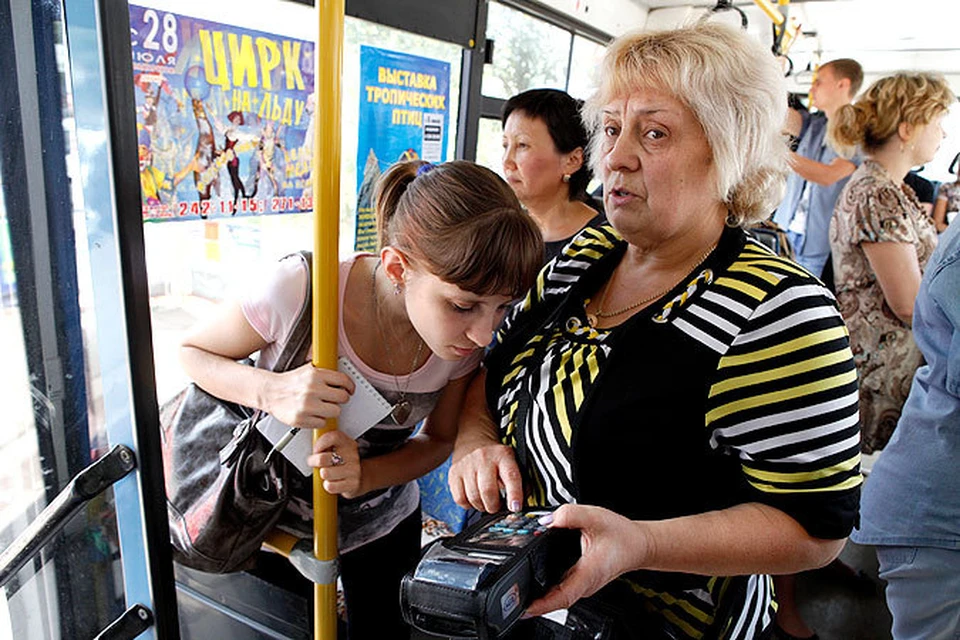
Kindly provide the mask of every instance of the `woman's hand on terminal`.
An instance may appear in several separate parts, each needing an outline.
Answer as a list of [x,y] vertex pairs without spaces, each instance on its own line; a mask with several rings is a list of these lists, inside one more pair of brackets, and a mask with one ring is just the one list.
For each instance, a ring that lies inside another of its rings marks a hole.
[[531,603],[526,612],[527,616],[537,616],[554,610],[568,608],[579,599],[592,595],[620,575],[643,566],[643,560],[649,553],[647,538],[638,531],[637,523],[607,509],[593,506],[575,505],[563,505],[552,514],[551,527],[581,529],[582,557],[565,575],[562,581],[541,598]]
[[314,444],[314,453],[307,458],[308,465],[318,468],[324,489],[330,494],[341,495],[349,499],[363,494],[362,485],[362,468],[356,442],[342,431],[334,429],[321,435]]
[[458,442],[454,452],[453,461],[448,476],[449,485],[453,498],[460,506],[493,513],[501,510],[501,489],[506,493],[507,508],[512,511],[519,511],[523,504],[523,493],[521,475],[512,449],[495,441],[469,448]]
[[271,377],[262,393],[265,399],[264,408],[274,417],[285,424],[301,428],[323,428],[327,419],[339,417],[340,406],[349,400],[355,389],[353,381],[349,376],[338,371],[317,368],[308,363],[291,371],[275,374]]

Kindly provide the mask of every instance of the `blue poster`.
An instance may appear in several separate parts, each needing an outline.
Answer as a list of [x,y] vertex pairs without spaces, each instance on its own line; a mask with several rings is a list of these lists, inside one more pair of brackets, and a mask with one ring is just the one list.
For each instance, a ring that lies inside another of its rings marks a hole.
[[310,172],[312,157],[314,112],[313,89],[314,43],[306,41],[130,4],[129,9],[137,116],[138,148],[143,220],[175,220],[312,211]]
[[355,251],[375,251],[377,246],[375,221],[372,199],[376,181],[383,171],[397,161],[419,159],[440,163],[445,157],[448,138],[450,65],[446,62],[369,47],[361,46],[361,85],[357,166],[357,189],[358,197]]

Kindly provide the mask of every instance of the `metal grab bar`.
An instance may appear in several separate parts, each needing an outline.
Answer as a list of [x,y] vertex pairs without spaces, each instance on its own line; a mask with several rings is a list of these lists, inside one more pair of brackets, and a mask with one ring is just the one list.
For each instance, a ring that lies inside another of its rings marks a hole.
[[132,640],[152,626],[154,619],[153,613],[146,607],[140,604],[135,604],[93,639],[96,640]]
[[741,28],[745,30],[748,28],[748,19],[744,11],[738,7],[732,4],[732,0],[718,0],[717,4],[710,9],[710,13],[716,13],[729,10],[735,11],[739,14],[741,22]]
[[80,472],[70,482],[25,530],[0,555],[0,588],[6,585],[19,570],[38,553],[84,504],[101,493],[136,468],[136,458],[134,452],[124,445],[116,445],[110,452]]

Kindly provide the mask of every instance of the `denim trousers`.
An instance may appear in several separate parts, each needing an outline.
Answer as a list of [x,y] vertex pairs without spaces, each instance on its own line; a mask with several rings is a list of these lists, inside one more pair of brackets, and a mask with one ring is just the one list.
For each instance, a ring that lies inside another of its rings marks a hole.
[[886,600],[893,617],[892,633],[894,640],[960,640],[960,549],[950,549],[927,547],[877,546],[876,551],[879,562],[879,577],[887,582]]

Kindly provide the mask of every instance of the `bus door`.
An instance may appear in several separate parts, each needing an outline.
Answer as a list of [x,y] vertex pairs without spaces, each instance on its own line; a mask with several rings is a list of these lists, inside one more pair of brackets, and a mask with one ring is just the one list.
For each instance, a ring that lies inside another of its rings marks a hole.
[[141,227],[118,216],[116,183],[111,172],[116,150],[111,141],[104,68],[99,17],[111,13],[93,0],[38,1],[0,0],[0,353],[0,395],[5,413],[0,439],[0,546],[3,550],[0,637],[21,639],[178,638],[175,598],[156,434],[137,426],[156,423],[156,402],[144,268],[134,237]]

